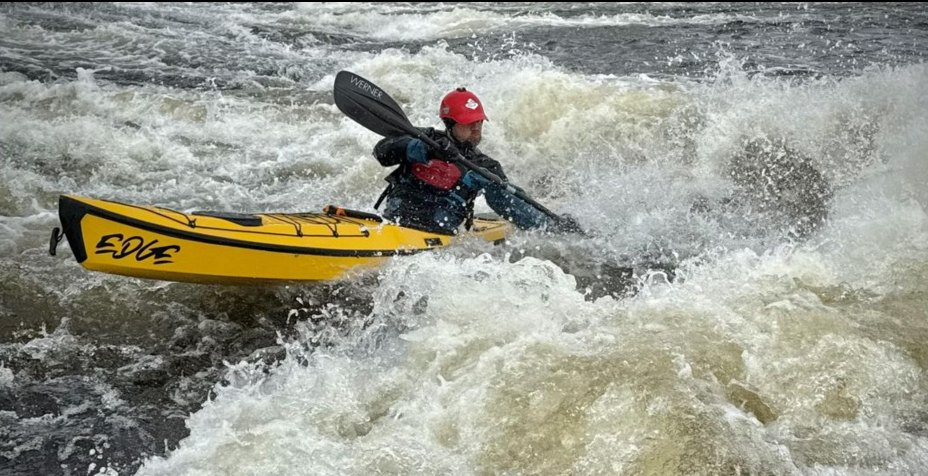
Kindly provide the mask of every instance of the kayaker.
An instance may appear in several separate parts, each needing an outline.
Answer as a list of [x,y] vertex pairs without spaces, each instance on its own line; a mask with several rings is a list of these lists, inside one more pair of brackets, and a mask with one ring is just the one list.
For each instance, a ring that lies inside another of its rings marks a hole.
[[457,152],[476,165],[506,180],[506,176],[499,162],[481,152],[477,147],[482,139],[482,127],[487,118],[482,104],[475,94],[462,87],[448,93],[441,101],[439,115],[445,126],[444,131],[431,128],[419,128],[441,148],[436,151],[420,139],[409,136],[384,138],[375,146],[374,155],[382,166],[400,166],[385,179],[390,183],[377,202],[376,209],[385,201],[384,216],[404,226],[454,234],[463,222],[467,228],[472,218],[474,201],[483,191],[488,205],[497,213],[523,229],[541,228],[556,231],[572,232],[581,230],[576,220],[566,214],[554,220],[523,201],[508,193],[500,186],[454,162]]

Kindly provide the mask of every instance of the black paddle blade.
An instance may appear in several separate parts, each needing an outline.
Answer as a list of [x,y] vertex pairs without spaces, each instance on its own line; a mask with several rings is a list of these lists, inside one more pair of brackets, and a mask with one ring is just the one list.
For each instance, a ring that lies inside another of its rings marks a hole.
[[369,81],[353,73],[346,71],[342,71],[337,74],[334,85],[334,97],[337,107],[346,115],[368,129],[382,136],[393,137],[415,133],[416,131],[400,107],[388,94]]

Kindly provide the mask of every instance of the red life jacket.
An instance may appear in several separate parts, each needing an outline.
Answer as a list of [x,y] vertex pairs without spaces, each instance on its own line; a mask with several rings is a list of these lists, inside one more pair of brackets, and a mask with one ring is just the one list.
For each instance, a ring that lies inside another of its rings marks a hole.
[[442,190],[449,190],[455,186],[462,176],[462,172],[460,168],[454,164],[446,161],[436,159],[432,159],[426,164],[414,163],[411,170],[413,175],[424,182]]

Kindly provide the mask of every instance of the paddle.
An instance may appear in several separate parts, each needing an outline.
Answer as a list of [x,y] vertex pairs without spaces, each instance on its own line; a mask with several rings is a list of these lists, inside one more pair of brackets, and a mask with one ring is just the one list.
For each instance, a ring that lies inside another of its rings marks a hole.
[[[393,137],[405,135],[414,136],[436,150],[442,149],[437,143],[411,124],[402,110],[388,94],[369,81],[351,72],[341,70],[336,77],[334,87],[335,104],[344,114],[368,129],[382,136]],[[531,205],[560,224],[563,219],[525,194],[525,192],[503,180],[498,176],[474,164],[458,153],[454,160],[469,170],[474,171],[488,180],[502,187],[509,193]]]

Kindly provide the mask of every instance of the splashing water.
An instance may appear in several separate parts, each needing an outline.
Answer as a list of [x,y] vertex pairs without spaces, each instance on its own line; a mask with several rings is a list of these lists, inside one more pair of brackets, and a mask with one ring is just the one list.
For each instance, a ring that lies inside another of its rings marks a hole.
[[[7,436],[0,445],[0,474],[633,474],[910,475],[928,466],[926,401],[928,253],[928,176],[925,171],[928,71],[924,63],[924,11],[909,5],[834,7],[829,5],[383,4],[270,5],[9,4],[0,12],[0,235],[0,414]],[[484,148],[528,194],[555,211],[575,215],[594,236],[584,239],[518,233],[503,247],[471,242],[453,250],[392,260],[379,274],[353,282],[271,288],[227,288],[143,281],[85,272],[65,249],[53,259],[45,249],[61,192],[190,210],[312,211],[330,203],[370,210],[387,174],[369,155],[378,137],[340,114],[331,99],[332,79],[341,68],[366,76],[396,99],[416,125],[437,126],[437,102],[451,87],[466,86],[487,106]],[[628,267],[637,275],[608,275]]]

